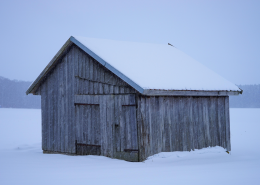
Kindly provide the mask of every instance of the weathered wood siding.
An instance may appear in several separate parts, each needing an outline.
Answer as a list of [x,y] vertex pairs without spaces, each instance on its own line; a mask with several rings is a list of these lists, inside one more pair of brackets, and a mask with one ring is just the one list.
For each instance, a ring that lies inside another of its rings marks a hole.
[[225,148],[229,151],[231,150],[230,141],[229,104],[228,106],[229,97],[160,97],[151,97],[139,96],[138,101],[138,118],[139,152],[139,157],[140,161],[145,160],[147,157],[160,152],[181,151],[187,151],[212,146],[221,146]]
[[76,51],[75,60],[75,73],[74,71],[75,77],[75,94],[81,95],[88,94],[125,94],[134,93],[137,91],[130,86],[125,82],[119,78],[113,73],[108,70],[92,58],[79,48],[76,46],[74,46]]
[[41,96],[42,108],[42,149],[46,151],[58,152],[65,153],[73,153],[75,150],[75,142],[74,113],[75,115],[74,106],[74,66],[73,62],[75,55],[75,49],[72,47],[67,53],[58,63],[48,75],[43,83],[39,87]]
[[[120,150],[129,149],[127,139],[135,138],[131,145],[137,146],[137,132],[136,127],[129,126],[130,122],[128,118],[128,113],[136,125],[135,107],[123,109],[122,105],[135,105],[135,90],[96,61],[75,45],[72,45],[66,52],[56,65],[48,74],[37,90],[37,93],[41,94],[42,106],[42,149],[47,152],[55,152],[75,154],[77,147],[82,154],[91,152],[83,145],[81,148],[76,146],[75,142],[81,144],[96,145],[101,145],[101,155],[112,157],[116,151],[115,147],[120,143]],[[124,127],[126,130],[121,130],[115,134],[115,124],[119,125],[118,128]],[[129,132],[136,132],[131,135],[122,135]],[[122,138],[117,140],[117,144],[114,144],[115,138]],[[120,125],[120,119],[126,121]],[[91,101],[96,101],[96,103],[88,103]],[[135,161],[137,155],[135,154]],[[126,116],[123,118],[120,116]],[[119,158],[125,158],[124,156]]]
[[136,113],[135,94],[129,94],[127,95],[75,95],[76,115],[76,120],[75,124],[76,130],[76,138],[77,142],[84,144],[91,145],[101,145],[101,155],[109,157],[123,159],[131,161],[138,161],[138,153],[137,132]]
[[75,123],[76,131],[76,135],[80,137],[76,137],[78,143],[84,143],[92,145],[100,145],[100,111],[99,104],[84,104],[86,105],[81,104],[77,104],[75,105],[76,119]]

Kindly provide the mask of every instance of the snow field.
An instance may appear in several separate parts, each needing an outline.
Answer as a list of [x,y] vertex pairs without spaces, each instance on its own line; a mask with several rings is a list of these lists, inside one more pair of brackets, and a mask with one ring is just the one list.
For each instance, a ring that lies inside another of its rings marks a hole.
[[151,185],[156,184],[214,184],[260,184],[260,136],[259,132],[260,126],[260,109],[231,109],[231,145],[232,149],[231,154],[227,154],[223,148],[219,147],[215,147],[189,152],[165,152],[149,157],[145,162],[135,163],[99,156],[70,156],[58,154],[43,154],[41,148],[41,111],[30,109],[8,109],[0,108],[0,185],[6,185],[13,184],[15,185],[24,184],[28,185],[33,184],[41,185],[64,184],[114,184],[147,184]]

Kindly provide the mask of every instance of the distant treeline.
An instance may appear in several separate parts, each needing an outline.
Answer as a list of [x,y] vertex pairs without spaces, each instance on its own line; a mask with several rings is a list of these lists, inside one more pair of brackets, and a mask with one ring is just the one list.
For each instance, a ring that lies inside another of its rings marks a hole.
[[6,78],[0,76],[0,107],[5,108],[31,108],[40,109],[41,107],[40,96],[28,95],[25,93],[29,86],[30,86],[31,82],[20,81],[14,80],[10,80]]
[[[41,107],[40,96],[31,95],[26,95],[25,93],[29,86],[30,86],[31,82],[20,81],[14,80],[10,80],[6,78],[0,76],[0,107],[7,108],[35,108],[40,109]],[[233,108],[260,108],[260,85],[239,85],[237,86],[243,90],[243,94],[238,96],[230,96],[230,107]]]
[[243,94],[238,96],[230,96],[230,107],[233,108],[260,108],[260,85],[236,85],[243,90]]

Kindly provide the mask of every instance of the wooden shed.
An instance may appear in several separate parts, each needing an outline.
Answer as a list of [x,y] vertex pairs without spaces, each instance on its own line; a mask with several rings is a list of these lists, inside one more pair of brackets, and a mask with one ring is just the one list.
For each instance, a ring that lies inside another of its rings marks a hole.
[[229,96],[241,94],[242,90],[177,49],[169,45],[138,43],[76,37],[70,37],[26,92],[41,96],[42,124],[42,149],[44,153],[60,153],[76,155],[99,155],[131,161],[143,161],[148,157],[160,152],[187,151],[213,146],[220,146],[229,151],[231,150],[230,135]]

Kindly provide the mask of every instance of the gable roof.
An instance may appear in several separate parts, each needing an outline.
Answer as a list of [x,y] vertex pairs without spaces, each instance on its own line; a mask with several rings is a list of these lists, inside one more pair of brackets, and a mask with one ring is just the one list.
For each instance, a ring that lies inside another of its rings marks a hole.
[[170,91],[223,91],[242,92],[238,87],[204,66],[176,48],[168,45],[128,42],[80,37],[74,37],[72,36],[64,45],[61,49],[29,88],[26,93],[29,94],[47,73],[57,60],[64,50],[70,46],[73,42],[75,44],[87,53],[102,65],[111,71],[139,92],[145,94],[152,89]]

